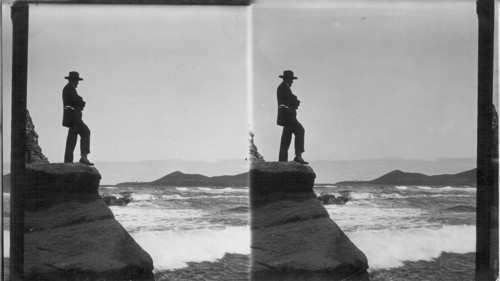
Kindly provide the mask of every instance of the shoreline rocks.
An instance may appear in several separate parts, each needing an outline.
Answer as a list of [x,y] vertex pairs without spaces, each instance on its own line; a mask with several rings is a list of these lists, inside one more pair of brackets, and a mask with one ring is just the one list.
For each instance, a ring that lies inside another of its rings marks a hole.
[[109,206],[125,206],[129,204],[129,203],[133,201],[132,198],[132,193],[130,192],[125,192],[121,193],[122,197],[117,198],[116,196],[112,195],[106,195],[102,196],[103,201]]
[[340,192],[340,196],[335,196],[334,194],[326,193],[321,193],[318,197],[318,198],[323,204],[324,205],[329,205],[333,204],[340,205],[344,205],[351,200],[350,193],[350,191],[342,191]]
[[268,162],[253,164],[250,169],[251,225],[252,237],[251,249],[252,253],[251,280],[370,280],[367,272],[368,262],[366,257],[349,239],[331,218],[313,191],[314,181],[316,175],[311,167],[292,162]]
[[351,199],[348,197],[346,197],[342,195],[337,197],[335,195],[331,194],[322,194],[318,196],[319,201],[320,201],[325,205],[329,205],[333,204],[338,205],[345,205]]

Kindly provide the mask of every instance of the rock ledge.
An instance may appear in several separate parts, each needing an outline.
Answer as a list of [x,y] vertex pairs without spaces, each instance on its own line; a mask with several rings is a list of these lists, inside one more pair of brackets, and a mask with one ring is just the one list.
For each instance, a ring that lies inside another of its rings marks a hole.
[[114,215],[98,194],[99,181],[101,177],[97,169],[81,164],[37,164],[27,166],[26,188],[25,241],[25,276],[27,280],[154,280],[152,259],[149,254],[142,249],[122,226],[115,220]]
[[311,167],[292,162],[269,162],[254,164],[250,167],[251,220],[252,240],[251,244],[252,252],[251,280],[370,280],[367,272],[368,262],[366,257],[349,239],[330,217],[328,213],[313,191],[315,174]]
[[250,172],[251,197],[257,197],[281,194],[292,194],[309,193],[313,194],[314,181],[316,175],[311,167],[294,162],[266,162],[262,163],[256,163],[251,165]]

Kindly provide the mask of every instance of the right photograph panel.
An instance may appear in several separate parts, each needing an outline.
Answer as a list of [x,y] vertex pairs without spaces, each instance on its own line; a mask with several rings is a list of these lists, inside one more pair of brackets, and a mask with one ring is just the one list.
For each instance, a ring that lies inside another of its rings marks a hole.
[[476,1],[406,1],[397,3],[384,1],[255,1],[251,7],[251,41],[252,89],[250,117],[251,140],[250,193],[252,241],[251,280],[473,280],[475,271],[476,214],[477,51],[478,33]]

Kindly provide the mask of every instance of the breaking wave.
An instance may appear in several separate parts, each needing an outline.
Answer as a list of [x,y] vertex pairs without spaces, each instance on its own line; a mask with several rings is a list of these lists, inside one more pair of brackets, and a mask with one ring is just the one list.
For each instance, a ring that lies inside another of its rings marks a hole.
[[391,268],[403,266],[404,261],[430,260],[439,257],[441,253],[446,252],[463,254],[475,251],[475,245],[476,241],[475,234],[475,226],[467,225],[460,226],[454,225],[446,225],[439,228],[431,227],[403,229],[371,230],[365,230],[346,233],[351,240],[360,250],[364,252],[368,259],[371,269]]

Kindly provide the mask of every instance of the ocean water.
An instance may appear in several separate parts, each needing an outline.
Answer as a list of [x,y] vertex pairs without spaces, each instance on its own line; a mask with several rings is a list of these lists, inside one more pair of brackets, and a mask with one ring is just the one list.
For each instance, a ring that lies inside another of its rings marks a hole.
[[472,280],[474,276],[474,268],[476,205],[476,189],[469,187],[459,188],[451,187],[433,188],[425,186],[371,186],[367,187],[338,186],[314,187],[317,194],[325,193],[337,195],[349,194],[352,200],[343,205],[325,205],[331,217],[354,243],[368,257],[370,277],[374,280]]
[[[336,195],[349,194],[351,200],[344,205],[324,205],[330,216],[354,243],[367,256],[372,280],[472,280],[474,275],[476,189],[471,187],[459,188],[448,187],[434,188],[423,186],[383,186],[357,187],[328,185],[314,187],[317,194],[327,193]],[[153,258],[156,280],[245,280],[248,274],[250,243],[248,188],[171,187],[146,186],[142,187],[100,187],[100,195],[113,195],[117,197],[130,194],[133,201],[126,206],[110,206],[116,218],[132,236]],[[4,196],[4,203],[8,205],[9,196]],[[3,251],[8,257],[8,246]],[[4,216],[9,216],[8,211],[4,210]],[[4,233],[8,239],[8,228]]]
[[[245,278],[249,264],[247,257],[250,253],[249,207],[248,188],[173,187],[151,186],[142,187],[100,187],[100,195],[112,195],[118,198],[127,194],[131,195],[132,202],[125,206],[114,206],[110,207],[116,218],[132,236],[140,246],[150,254],[153,260],[157,280],[167,279],[172,280],[183,280],[183,269],[189,268],[193,263],[214,262],[224,258],[226,253],[236,255],[233,259],[240,259],[239,270],[230,274],[227,278],[236,279]],[[214,276],[213,272],[202,272],[207,269],[197,268],[194,274],[201,276],[206,275],[207,280],[212,280],[207,276]]]

